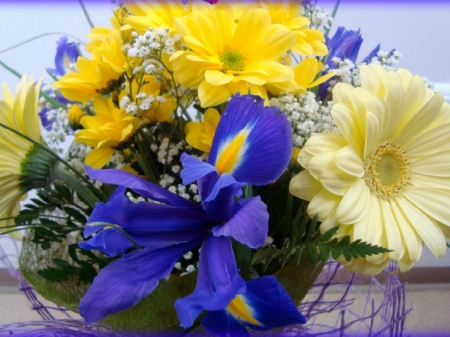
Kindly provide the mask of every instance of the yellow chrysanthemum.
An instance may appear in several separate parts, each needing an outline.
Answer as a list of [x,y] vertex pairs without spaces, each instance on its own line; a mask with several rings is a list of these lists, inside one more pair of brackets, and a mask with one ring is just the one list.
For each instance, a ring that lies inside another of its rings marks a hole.
[[186,139],[187,143],[193,147],[206,153],[210,153],[213,138],[220,118],[219,112],[216,109],[210,108],[205,111],[204,118],[203,122],[191,122],[187,123],[185,127]]
[[[27,155],[33,148],[33,144],[13,132],[0,126],[0,218],[12,217],[18,214],[19,210],[19,201],[26,196],[28,189],[24,180],[23,164],[26,160]],[[30,77],[23,76],[20,83],[16,87],[14,94],[12,94],[7,84],[3,84],[3,98],[0,102],[0,123],[19,132],[24,135],[39,143],[42,143],[40,120],[38,116],[38,102],[40,87],[42,80],[37,83]],[[14,219],[0,221],[0,227],[14,225]],[[17,238],[21,236],[16,232],[9,234]]]
[[80,120],[83,116],[84,114],[82,109],[77,104],[73,104],[69,109],[67,119],[68,117],[69,124],[74,131],[80,127]]
[[53,86],[59,89],[62,95],[71,100],[83,103],[101,94],[108,93],[118,88],[118,80],[128,68],[126,57],[122,49],[122,42],[119,31],[112,29],[99,27],[92,30],[89,36],[92,40],[87,46],[88,50],[92,52],[92,59],[81,57],[77,58],[76,67],[79,72],[68,72],[58,81],[53,83]]
[[323,133],[311,136],[298,156],[299,163],[306,169],[292,179],[290,189],[292,194],[310,201],[308,208],[309,217],[318,214],[322,232],[340,223],[339,235],[350,235],[353,240],[357,239],[388,248],[393,252],[355,260],[348,262],[344,261],[344,265],[356,272],[364,271],[368,274],[376,274],[384,268],[389,260],[398,261],[400,271],[408,271],[421,255],[423,242],[427,245],[436,257],[442,257],[446,248],[446,238],[450,233],[450,216],[447,208],[450,203],[450,105],[445,102],[441,93],[435,94],[427,87],[422,79],[403,69],[388,72],[378,65],[360,67],[361,88],[342,83],[333,88],[333,101],[332,116],[342,134]]
[[94,168],[102,168],[110,159],[114,152],[114,148],[131,137],[138,128],[140,124],[139,118],[134,117],[126,113],[121,109],[116,108],[111,97],[107,100],[100,97],[95,97],[93,105],[96,116],[85,116],[81,118],[80,122],[84,128],[75,134],[75,138],[77,142],[84,143],[94,148],[88,154],[85,159],[86,164]]
[[263,9],[249,9],[243,12],[237,25],[234,21],[234,12],[232,6],[226,3],[220,3],[203,10],[203,6],[195,7],[190,15],[176,19],[178,30],[183,40],[192,51],[178,51],[170,58],[173,68],[175,79],[184,86],[191,88],[198,89],[198,96],[203,107],[211,107],[222,103],[237,92],[244,94],[251,93],[267,99],[267,94],[263,85],[273,83],[288,82],[295,78],[292,69],[278,62],[283,54],[292,48],[296,39],[295,35],[284,26],[271,24],[269,12]]
[[316,55],[317,56],[324,56],[328,54],[328,50],[325,43],[325,38],[322,31],[310,28],[310,19],[300,15],[302,7],[301,1],[294,0],[274,1],[262,0],[264,1],[260,1],[262,7],[267,9],[269,11],[271,18],[273,24],[282,24],[296,34],[296,42],[292,48],[293,51],[301,55],[308,56]]
[[144,34],[149,28],[158,29],[164,29],[168,28],[170,33],[174,33],[177,29],[173,19],[184,16],[189,12],[187,10],[181,1],[165,0],[163,1],[151,1],[147,2],[127,1],[125,3],[126,8],[134,14],[125,18],[126,25],[121,29],[127,29],[132,28],[140,34]]
[[314,58],[306,58],[296,65],[293,69],[295,76],[293,83],[289,83],[288,86],[283,86],[283,83],[279,84],[275,84],[267,86],[267,90],[271,92],[272,94],[279,95],[283,92],[288,92],[296,94],[302,94],[307,92],[307,89],[312,88],[326,81],[335,75],[334,73],[330,73],[316,78],[320,72],[322,68],[322,64]]
[[87,59],[89,58],[79,57],[76,64],[77,72],[68,72],[58,81],[52,84],[54,87],[58,88],[63,96],[70,100],[80,102],[84,104],[89,100],[103,93],[107,93],[113,91],[118,85],[118,80],[122,74],[122,72],[115,72],[112,68],[102,61]]

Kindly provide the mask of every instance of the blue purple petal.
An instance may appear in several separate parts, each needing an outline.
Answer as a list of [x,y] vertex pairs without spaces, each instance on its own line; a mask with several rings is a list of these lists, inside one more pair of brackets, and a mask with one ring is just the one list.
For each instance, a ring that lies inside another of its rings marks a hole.
[[108,184],[111,184],[125,187],[131,189],[142,196],[172,206],[196,210],[201,210],[201,207],[167,190],[161,187],[139,177],[131,173],[116,169],[95,169],[85,166],[86,172],[91,179],[98,180]]
[[[88,237],[94,233],[99,232],[91,239],[79,245],[85,249],[98,249],[111,256],[122,255],[132,246],[131,242],[115,228],[103,229],[107,224],[120,226],[139,246],[156,248],[198,239],[208,233],[212,224],[204,212],[198,212],[191,209],[179,208],[169,205],[151,202],[131,202],[123,192],[112,196],[108,202],[104,204],[98,203],[90,217],[83,236]],[[105,226],[91,226],[90,223],[105,222]]]
[[56,69],[49,69],[49,71],[55,75],[61,76],[65,75],[68,63],[76,63],[78,56],[80,56],[78,47],[76,42],[72,42],[68,43],[68,39],[65,35],[57,41],[57,51],[55,57],[55,65]]
[[216,311],[208,311],[202,319],[201,323],[202,325],[208,333],[212,333],[216,335],[221,337],[234,336],[248,336],[249,334],[246,328],[226,310],[220,310]]
[[202,240],[197,240],[191,242],[175,245],[160,249],[155,250],[147,248],[132,251],[103,268],[95,278],[84,297],[80,300],[79,312],[88,324],[95,322],[104,318],[108,315],[119,312],[135,305],[154,290],[158,284],[160,279],[166,277],[170,273],[180,256],[199,245]]
[[233,216],[226,224],[213,227],[212,232],[214,236],[221,236],[232,237],[238,241],[252,248],[257,248],[263,245],[268,235],[268,229],[269,215],[267,211],[267,207],[259,197],[238,200],[233,207]]
[[282,174],[290,159],[292,152],[291,136],[292,130],[286,116],[280,113],[277,108],[264,107],[264,100],[258,96],[237,94],[230,101],[221,118],[215,133],[208,162],[217,167],[226,162],[226,173],[219,170],[220,174],[227,173],[233,176],[237,181],[255,185],[263,185],[273,182]]
[[268,330],[293,324],[302,324],[306,323],[306,319],[299,311],[287,292],[278,282],[274,276],[264,276],[247,282],[247,291],[242,296],[245,302],[249,307],[253,313],[253,318],[261,324],[256,325],[249,322],[244,321],[242,322],[253,329],[262,330]]
[[222,174],[216,182],[205,201],[203,199],[203,206],[210,219],[219,223],[224,223],[229,220],[232,215],[232,208],[235,201],[235,197],[240,197],[242,194],[242,189],[246,184],[238,182],[231,176],[227,174]]
[[190,327],[203,309],[212,311],[224,309],[233,298],[237,295],[245,292],[246,285],[244,281],[238,272],[234,255],[229,238],[221,237],[209,236],[202,246],[200,255],[199,270],[196,287],[192,294],[176,301],[175,304],[180,322],[181,327]]

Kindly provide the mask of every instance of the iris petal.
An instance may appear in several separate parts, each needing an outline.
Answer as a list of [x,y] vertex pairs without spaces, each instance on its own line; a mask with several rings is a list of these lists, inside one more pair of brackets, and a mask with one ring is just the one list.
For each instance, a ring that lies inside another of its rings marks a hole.
[[[242,188],[246,184],[238,182],[231,176],[227,174],[222,174],[219,178],[216,183],[212,186],[212,190],[208,193],[206,198],[203,203],[204,208],[210,219],[216,222],[224,222],[229,220],[232,214],[231,209],[234,203],[234,198],[242,196]],[[203,201],[203,194],[202,199]]]
[[189,201],[161,187],[143,179],[131,173],[116,169],[93,169],[85,165],[86,172],[91,179],[98,180],[108,184],[112,184],[129,188],[144,197],[166,204],[178,207],[192,209],[200,209],[202,208]]
[[158,284],[160,279],[167,276],[170,273],[180,256],[199,245],[202,240],[198,240],[182,244],[170,246],[162,249],[154,250],[147,248],[134,251],[127,254],[103,268],[95,278],[84,297],[80,300],[79,313],[85,320],[89,324],[104,318],[108,315],[118,312],[133,306],[153,291]]
[[229,173],[238,181],[256,185],[263,185],[275,181],[281,174],[288,164],[292,152],[291,135],[291,127],[285,115],[279,113],[279,109],[264,107],[264,100],[257,96],[236,94],[230,101],[217,127],[208,162],[215,166],[220,173]]
[[255,198],[243,199],[236,202],[233,212],[234,214],[232,218],[224,225],[220,225],[213,228],[212,231],[213,235],[218,236],[223,236],[232,237],[238,241],[252,248],[257,248],[262,246],[267,237],[268,231],[268,227],[269,215],[267,211],[267,206],[261,201],[260,197],[253,197]]
[[180,322],[181,327],[190,327],[202,310],[208,310],[212,311],[224,309],[233,298],[237,295],[245,292],[245,282],[238,273],[234,255],[229,238],[210,236],[202,245],[199,264],[199,271],[197,281],[196,288],[192,294],[176,301],[175,304]]
[[296,306],[286,291],[277,281],[275,277],[271,276],[265,276],[246,282],[247,288],[246,293],[242,295],[244,301],[253,313],[252,318],[261,324],[255,325],[250,322],[243,321],[245,324],[254,329],[261,330],[267,330],[294,324],[302,324],[306,323],[306,318],[300,314]]
[[[139,202],[135,203],[128,199],[123,192],[114,196],[105,204],[98,204],[90,217],[83,236],[88,237],[103,227],[92,226],[88,223],[103,222],[113,225],[118,225],[142,247],[151,246],[153,249],[170,245],[194,240],[206,234],[212,225],[205,212],[197,212],[191,209],[179,208],[169,205],[151,202]],[[98,249],[111,256],[115,256],[119,254],[124,254],[126,250],[132,247],[131,242],[115,229],[104,229],[91,239],[79,245],[85,249]]]
[[225,310],[213,311],[208,312],[204,317],[201,322],[203,326],[208,332],[216,334],[220,336],[245,336],[249,334],[243,325],[256,330],[268,330],[294,324],[302,324],[306,323],[306,318],[300,314],[297,308],[286,291],[277,281],[275,277],[271,276],[265,276],[246,282],[247,289],[245,294],[236,296],[230,303]]
[[210,311],[206,313],[201,322],[202,325],[208,333],[211,333],[221,337],[232,336],[248,336],[249,334],[246,328],[236,319],[230,314],[225,310],[219,310],[217,311]]

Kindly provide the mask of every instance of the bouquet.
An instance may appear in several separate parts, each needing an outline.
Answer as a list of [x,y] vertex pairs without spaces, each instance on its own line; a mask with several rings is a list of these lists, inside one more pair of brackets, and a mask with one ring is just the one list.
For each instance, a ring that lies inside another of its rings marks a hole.
[[[406,272],[419,260],[424,242],[438,258],[445,253],[450,223],[446,208],[449,196],[447,163],[450,149],[450,105],[425,80],[405,69],[394,69],[400,55],[397,51],[383,52],[378,45],[360,64],[355,64],[362,40],[360,33],[340,27],[332,38],[328,36],[333,18],[309,1],[187,1],[156,1],[126,1],[116,6],[109,27],[93,27],[84,51],[65,36],[58,41],[55,69],[48,69],[50,84],[24,75],[13,93],[5,84],[0,104],[1,232],[19,238],[26,229],[20,265],[22,274],[44,297],[79,313],[88,324],[99,322],[121,330],[151,332],[194,332],[201,328],[216,335],[245,335],[254,330],[270,330],[307,322],[297,307],[331,257],[354,273],[379,274],[392,261],[397,263],[396,272]],[[74,135],[75,141],[64,152],[63,143],[66,135]],[[20,208],[19,202],[32,190],[37,194]]]

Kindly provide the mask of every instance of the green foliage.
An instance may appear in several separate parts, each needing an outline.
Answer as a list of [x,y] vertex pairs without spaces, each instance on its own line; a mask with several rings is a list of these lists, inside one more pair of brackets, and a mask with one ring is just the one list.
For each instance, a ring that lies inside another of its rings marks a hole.
[[363,257],[390,252],[386,248],[364,242],[360,240],[351,241],[350,235],[344,236],[339,240],[335,236],[339,229],[339,226],[332,227],[321,235],[319,229],[320,224],[318,221],[317,216],[310,220],[305,213],[305,208],[300,208],[291,223],[292,227],[291,236],[284,247],[278,248],[275,247],[258,250],[254,255],[252,265],[262,264],[262,273],[272,273],[274,268],[278,269],[283,267],[293,257],[298,266],[305,251],[306,251],[310,261],[314,266],[320,262],[325,263],[332,256],[335,260],[343,256],[348,262],[353,258]]
[[[77,281],[86,284],[90,284],[95,276],[97,275],[97,270],[105,266],[113,259],[107,258],[100,258],[91,252],[90,251],[86,251],[78,247],[78,244],[72,244],[68,246],[68,252],[74,264],[71,264],[63,259],[53,258],[52,261],[55,267],[48,267],[38,270],[38,274],[49,281],[58,282],[67,281],[73,277],[76,277]],[[81,258],[78,254],[84,255]]]
[[[78,235],[83,231],[89,215],[93,210],[87,206],[81,206],[76,197],[75,192],[66,186],[61,184],[55,184],[51,187],[47,187],[37,191],[37,197],[32,199],[24,207],[15,219],[15,224],[18,229],[25,228],[31,229],[33,233],[30,237],[32,242],[40,246],[41,249],[47,250],[54,246],[55,243],[60,243],[67,239],[67,235]],[[53,264],[37,271],[38,275],[47,280],[53,282],[58,282],[67,281],[73,279],[85,284],[90,284],[99,270],[112,260],[82,249],[76,243],[68,246],[68,259],[54,258],[51,260]]]
[[[30,203],[26,204],[14,221],[17,228],[30,228],[34,230],[33,242],[41,245],[41,248],[45,250],[50,248],[52,242],[62,242],[67,236],[70,233],[82,230],[87,220],[87,214],[91,211],[89,207],[84,208],[79,205],[74,196],[74,192],[64,185],[55,184],[53,188],[49,187],[37,191],[37,198],[32,198]],[[56,210],[59,210],[59,215],[54,215]]]

